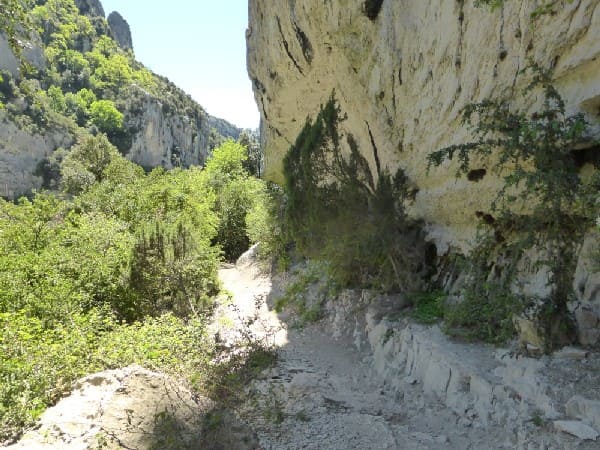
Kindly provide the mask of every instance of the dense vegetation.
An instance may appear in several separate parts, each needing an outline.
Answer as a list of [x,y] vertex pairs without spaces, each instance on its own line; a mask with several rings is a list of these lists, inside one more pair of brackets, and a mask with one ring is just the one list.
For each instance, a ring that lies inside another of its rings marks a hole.
[[252,237],[267,233],[262,224],[266,186],[248,174],[244,167],[247,156],[244,147],[230,140],[215,150],[205,169],[172,170],[156,169],[148,174],[121,156],[103,134],[82,138],[65,157],[59,167],[62,177],[62,192],[37,194],[14,203],[0,200],[0,319],[3,331],[0,341],[3,356],[0,360],[0,441],[13,436],[36,419],[45,407],[67,391],[75,378],[97,370],[137,363],[179,374],[191,381],[199,381],[207,369],[212,350],[204,334],[204,317],[209,312],[219,288],[217,269],[222,258],[234,258],[248,246]]

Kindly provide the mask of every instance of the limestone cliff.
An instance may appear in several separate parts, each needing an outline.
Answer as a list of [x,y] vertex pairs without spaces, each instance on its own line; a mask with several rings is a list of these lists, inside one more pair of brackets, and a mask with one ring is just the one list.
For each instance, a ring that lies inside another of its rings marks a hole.
[[[459,113],[466,104],[490,98],[515,97],[524,86],[519,73],[531,59],[545,67],[554,66],[556,81],[571,111],[585,111],[596,124],[600,96],[600,41],[594,37],[600,30],[599,0],[576,1],[560,8],[555,16],[543,16],[533,23],[529,16],[538,4],[534,1],[509,0],[497,10],[474,6],[472,0],[454,2],[404,1],[384,1],[377,17],[372,20],[363,11],[363,2],[346,0],[331,1],[251,0],[248,36],[248,67],[263,120],[267,178],[281,181],[281,160],[298,134],[307,116],[313,116],[334,90],[347,119],[341,127],[354,135],[375,173],[375,151],[382,166],[392,169],[402,165],[419,190],[411,211],[431,224],[431,234],[442,245],[464,245],[473,234],[476,210],[488,210],[490,200],[497,190],[498,180],[491,177],[475,182],[455,178],[453,168],[447,166],[426,174],[427,154],[442,147],[463,142],[468,138],[459,123]],[[537,99],[527,97],[525,106],[530,106]]]
[[[490,211],[490,205],[501,185],[500,179],[492,175],[485,161],[481,161],[481,177],[456,179],[456,163],[446,163],[427,172],[427,154],[446,146],[467,142],[471,137],[460,123],[461,112],[466,105],[488,99],[511,99],[514,108],[533,111],[542,101],[536,93],[522,95],[528,81],[522,70],[533,62],[553,70],[554,82],[564,99],[568,113],[583,112],[597,134],[600,130],[598,111],[600,104],[600,0],[558,1],[554,13],[531,17],[541,3],[533,0],[506,0],[497,8],[475,5],[474,0],[448,1],[385,0],[381,1],[336,0],[324,2],[315,0],[250,0],[247,36],[249,73],[261,114],[267,178],[282,181],[282,159],[303,126],[307,117],[313,117],[334,91],[342,111],[347,117],[340,125],[342,133],[352,134],[375,175],[381,167],[393,173],[399,166],[404,169],[414,187],[414,200],[407,206],[409,214],[425,222],[429,239],[436,243],[439,255],[450,249],[468,251],[475,235],[479,216]],[[600,295],[594,301],[595,317],[600,317]]]
[[131,31],[128,23],[117,11],[113,11],[107,18],[108,24],[115,39],[121,48],[128,50],[133,50],[133,45]]

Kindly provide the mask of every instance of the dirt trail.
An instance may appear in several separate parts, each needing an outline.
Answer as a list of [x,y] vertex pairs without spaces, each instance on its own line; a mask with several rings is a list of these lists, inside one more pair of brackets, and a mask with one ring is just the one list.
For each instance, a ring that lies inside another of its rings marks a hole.
[[[236,412],[257,434],[263,449],[328,449],[332,450],[373,449],[507,449],[519,448],[512,434],[500,427],[484,426],[473,420],[458,416],[433,398],[425,397],[416,380],[406,379],[402,390],[388,388],[371,368],[372,361],[369,354],[360,354],[348,338],[331,338],[324,324],[311,325],[301,329],[288,327],[284,318],[280,318],[268,308],[277,293],[269,277],[261,273],[249,260],[237,265],[222,269],[220,275],[225,288],[233,294],[233,303],[246,318],[256,314],[260,319],[252,326],[258,335],[270,334],[279,347],[278,364],[248,389],[255,395]],[[544,444],[542,438],[539,444],[520,447],[526,449],[578,448],[570,445],[559,447]]]

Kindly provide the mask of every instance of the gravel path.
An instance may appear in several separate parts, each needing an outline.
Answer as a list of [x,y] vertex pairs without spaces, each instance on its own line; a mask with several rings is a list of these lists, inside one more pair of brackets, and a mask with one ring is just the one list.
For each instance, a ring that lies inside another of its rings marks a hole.
[[419,385],[413,380],[405,380],[406,389],[392,392],[371,369],[370,355],[359,353],[348,339],[333,339],[324,324],[316,324],[301,328],[288,328],[285,317],[280,318],[269,308],[277,294],[277,287],[251,263],[247,262],[220,270],[220,275],[226,289],[232,294],[233,308],[246,317],[256,316],[252,331],[258,336],[266,336],[279,347],[277,365],[248,387],[250,400],[236,412],[255,431],[264,450],[295,449],[333,450],[402,449],[513,449],[517,448],[538,449],[578,448],[574,441],[564,441],[564,446],[556,447],[555,443],[546,445],[543,438],[534,446],[521,447],[514,441],[515,431],[492,426],[484,426],[466,417],[460,417],[433,398],[425,397]]

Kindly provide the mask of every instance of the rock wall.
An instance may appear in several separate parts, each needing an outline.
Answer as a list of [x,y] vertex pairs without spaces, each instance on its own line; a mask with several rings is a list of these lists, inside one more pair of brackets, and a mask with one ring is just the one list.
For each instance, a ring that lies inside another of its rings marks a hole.
[[96,16],[104,18],[105,14],[103,7],[100,0],[75,0],[75,4],[83,15],[87,15],[92,17]]
[[116,40],[120,47],[126,50],[133,50],[133,45],[131,31],[128,23],[117,11],[113,11],[107,18],[108,24],[115,40]]
[[[350,337],[358,350],[368,353],[373,372],[384,380],[384,385],[393,391],[402,392],[407,384],[420,388],[425,394],[451,409],[459,416],[458,427],[478,427],[496,424],[504,425],[508,437],[514,433],[514,442],[525,441],[532,437],[547,444],[542,446],[515,445],[509,448],[597,448],[597,443],[562,445],[550,445],[545,434],[554,430],[564,432],[583,440],[594,441],[600,437],[600,401],[598,401],[597,388],[600,378],[598,354],[567,346],[552,355],[537,359],[514,355],[506,349],[497,349],[487,345],[451,341],[435,326],[422,326],[400,318],[397,298],[376,295],[368,291],[343,291],[338,297],[325,303],[328,330],[335,338]],[[522,424],[533,421],[546,425],[535,433],[523,433]]]
[[553,67],[556,84],[566,101],[568,112],[583,111],[598,130],[598,109],[600,103],[600,41],[596,37],[600,31],[600,0],[581,0],[557,3],[556,14],[546,14],[533,21],[530,15],[541,3],[533,0],[505,0],[500,8],[474,7],[474,0],[443,1],[384,0],[377,15],[377,2],[350,0],[321,1],[317,0],[249,0],[250,23],[247,33],[248,68],[261,114],[267,178],[282,181],[282,158],[309,116],[313,118],[334,91],[346,120],[341,124],[342,132],[351,133],[375,174],[376,158],[393,173],[401,165],[418,191],[409,212],[427,223],[429,235],[437,244],[439,255],[452,246],[464,251],[468,249],[476,230],[476,211],[487,212],[500,184],[499,179],[489,174],[479,181],[455,178],[455,164],[447,163],[428,172],[426,156],[434,150],[467,141],[470,137],[460,125],[460,114],[465,105],[487,99],[513,99],[516,108],[533,109],[540,101],[536,94],[521,96],[528,79],[520,73],[532,60],[544,67]]
[[165,111],[165,103],[150,95],[142,94],[141,102],[135,104],[136,112],[130,112],[127,116],[127,126],[138,131],[134,134],[132,148],[127,152],[127,157],[136,163],[146,168],[151,168],[161,166],[167,168],[179,166],[203,165],[208,155],[209,122],[208,117],[196,103],[197,109],[189,114],[182,114],[175,111]]
[[59,147],[68,148],[74,143],[75,137],[66,129],[54,129],[42,134],[34,134],[22,129],[15,123],[9,119],[6,112],[0,110],[0,196],[11,199],[30,192],[33,189],[40,190],[44,181],[39,170],[40,164]]
[[[334,92],[345,119],[340,125],[341,133],[353,136],[375,177],[380,167],[394,173],[399,166],[405,171],[416,194],[407,207],[410,216],[423,220],[430,241],[436,245],[438,256],[453,252],[467,253],[473,245],[480,217],[491,212],[491,205],[503,183],[499,177],[491,173],[489,161],[471,161],[484,177],[456,178],[457,162],[447,162],[428,171],[427,155],[450,145],[468,142],[472,137],[461,124],[461,113],[466,105],[488,99],[510,100],[515,110],[534,111],[541,107],[542,96],[540,91],[525,92],[531,77],[522,70],[536,62],[540,67],[553,69],[554,83],[565,101],[568,114],[583,113],[590,124],[595,138],[600,137],[600,39],[600,0],[556,1],[554,13],[531,17],[542,2],[531,0],[505,0],[499,8],[475,7],[475,0],[447,1],[384,0],[380,1],[335,0],[325,2],[315,0],[250,0],[247,62],[261,116],[266,178],[282,182],[282,159],[309,117],[314,117]],[[590,250],[598,247],[598,239],[591,233],[580,254],[575,283],[577,301],[570,306],[577,321],[580,343],[588,345],[600,344],[600,280],[590,258]],[[523,281],[529,294],[542,295],[547,288],[547,272],[526,273]],[[599,149],[595,147],[579,154],[593,153],[581,170],[589,172],[591,161],[598,157]]]

